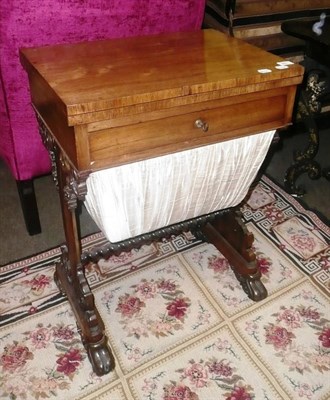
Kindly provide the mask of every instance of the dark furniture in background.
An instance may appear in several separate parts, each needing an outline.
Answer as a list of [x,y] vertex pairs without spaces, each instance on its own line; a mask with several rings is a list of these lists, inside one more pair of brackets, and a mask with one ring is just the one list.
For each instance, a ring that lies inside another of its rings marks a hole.
[[302,18],[318,18],[322,12],[330,13],[330,0],[229,0],[207,0],[204,19],[204,27],[214,28],[246,41],[259,47],[277,54],[283,55],[290,54],[303,54],[305,43],[301,38],[287,34],[280,29],[283,22],[291,20],[298,20]]
[[318,125],[316,120],[322,110],[322,107],[330,104],[330,17],[326,17],[322,14],[321,18],[310,20],[288,21],[282,24],[282,30],[287,34],[300,39],[306,43],[305,48],[305,55],[303,63],[305,68],[305,77],[304,82],[298,94],[295,122],[303,124],[307,130],[308,135],[306,147],[303,151],[295,152],[292,165],[288,169],[284,181],[286,190],[294,196],[300,196],[304,194],[304,190],[301,186],[296,186],[296,181],[301,174],[306,173],[312,179],[317,179],[323,176],[330,181],[330,169],[322,167],[315,159],[319,148],[320,142]]
[[[329,169],[322,169],[315,159],[318,150],[319,142],[318,128],[316,120],[322,110],[322,116],[325,116],[323,105],[327,105],[329,88],[329,45],[330,33],[329,29],[330,7],[330,0],[207,0],[203,24],[204,28],[214,28],[255,45],[263,49],[301,63],[305,68],[305,80],[298,93],[294,115],[295,125],[291,131],[306,135],[307,147],[302,151],[296,151],[293,157],[293,164],[289,166],[286,174],[283,178],[285,189],[294,196],[300,196],[304,194],[304,188],[296,186],[296,179],[306,171],[311,179],[317,179],[322,176],[329,178]],[[327,15],[323,28],[322,35],[315,34],[312,29],[314,24],[319,22],[322,14]]]

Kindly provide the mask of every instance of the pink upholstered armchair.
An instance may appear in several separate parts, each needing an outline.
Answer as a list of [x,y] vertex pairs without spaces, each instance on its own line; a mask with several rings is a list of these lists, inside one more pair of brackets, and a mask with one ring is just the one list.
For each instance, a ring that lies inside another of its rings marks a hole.
[[7,0],[0,2],[0,135],[0,155],[8,166],[17,184],[27,230],[31,235],[41,232],[36,197],[34,191],[33,179],[50,172],[50,160],[39,135],[35,116],[30,103],[27,77],[19,61],[18,48],[60,43],[69,43],[127,36],[144,35],[165,32],[200,30],[204,12],[205,0],[56,0]]

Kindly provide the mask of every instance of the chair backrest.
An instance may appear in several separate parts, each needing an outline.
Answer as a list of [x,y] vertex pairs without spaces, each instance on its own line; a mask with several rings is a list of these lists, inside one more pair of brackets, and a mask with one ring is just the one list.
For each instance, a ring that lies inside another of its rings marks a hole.
[[58,0],[8,0],[0,2],[0,156],[7,162],[16,180],[26,180],[50,171],[49,158],[42,144],[37,128],[36,120],[30,102],[27,77],[20,63],[18,53],[19,48],[64,43],[70,43],[119,37],[143,35],[167,32],[196,30],[200,29],[204,13],[205,0]]

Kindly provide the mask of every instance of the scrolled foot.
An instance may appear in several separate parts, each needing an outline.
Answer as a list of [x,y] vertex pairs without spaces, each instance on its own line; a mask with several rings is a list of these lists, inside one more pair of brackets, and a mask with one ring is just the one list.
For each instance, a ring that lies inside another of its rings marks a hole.
[[257,274],[257,276],[252,275],[248,276],[244,276],[235,272],[235,274],[241,285],[244,291],[248,296],[250,299],[256,302],[264,299],[268,296],[267,290],[263,284],[260,279],[259,274]]
[[105,336],[104,339],[99,342],[95,343],[85,343],[85,347],[94,372],[99,376],[105,375],[114,369],[115,363],[113,355],[107,344],[107,340]]
[[290,194],[291,194],[292,197],[298,198],[303,197],[306,193],[306,191],[304,187],[300,185],[296,185],[293,181],[284,180],[284,187],[286,192]]

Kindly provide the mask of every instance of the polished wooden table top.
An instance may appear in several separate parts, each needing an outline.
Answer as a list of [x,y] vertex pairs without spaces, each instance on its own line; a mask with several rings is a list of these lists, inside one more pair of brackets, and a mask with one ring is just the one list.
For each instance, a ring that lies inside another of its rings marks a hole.
[[[68,116],[87,113],[108,108],[117,107],[207,92],[217,89],[226,89],[276,80],[301,76],[301,68],[298,64],[287,70],[279,70],[273,69],[280,58],[213,30],[205,30],[198,32],[183,33],[168,35],[150,36],[134,38],[83,43],[22,50],[22,59],[26,57],[36,70],[49,84],[66,107]],[[257,72],[261,69],[272,69],[272,74],[261,74]]]
[[[297,84],[301,82],[303,70],[298,64],[278,69],[281,58],[214,30],[203,30],[198,32],[179,33],[34,48],[20,50],[21,60],[28,73],[33,105],[62,148],[76,168],[94,170],[165,154],[264,130],[275,129],[285,125],[290,121],[293,101]],[[206,122],[200,130],[196,128],[201,118]]]

